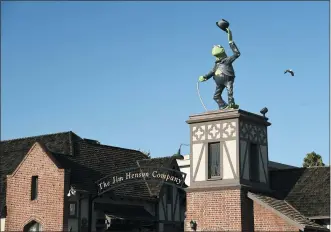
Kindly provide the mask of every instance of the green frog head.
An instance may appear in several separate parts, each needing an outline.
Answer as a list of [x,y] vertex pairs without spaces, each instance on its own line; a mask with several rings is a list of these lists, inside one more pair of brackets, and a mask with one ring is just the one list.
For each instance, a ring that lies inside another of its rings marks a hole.
[[225,50],[221,45],[214,45],[213,49],[212,50],[212,55],[216,57],[217,60],[222,59],[228,56],[226,55]]

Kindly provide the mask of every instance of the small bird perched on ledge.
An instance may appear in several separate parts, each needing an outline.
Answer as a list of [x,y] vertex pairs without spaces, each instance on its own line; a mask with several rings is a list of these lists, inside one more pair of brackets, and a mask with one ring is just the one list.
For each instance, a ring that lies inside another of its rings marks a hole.
[[290,69],[289,69],[285,71],[284,74],[289,73],[292,75],[290,76],[294,76],[294,72]]

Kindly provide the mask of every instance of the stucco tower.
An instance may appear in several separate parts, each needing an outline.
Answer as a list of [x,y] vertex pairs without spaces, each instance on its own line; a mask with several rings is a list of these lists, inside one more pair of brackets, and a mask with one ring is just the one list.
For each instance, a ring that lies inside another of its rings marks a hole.
[[191,231],[190,224],[191,220],[196,221],[197,227],[197,231],[250,231],[253,224],[252,202],[247,197],[247,190],[269,191],[268,164],[268,150],[267,127],[271,125],[265,117],[241,110],[223,110],[221,111],[212,111],[201,114],[190,116],[187,122],[190,127],[190,186],[187,190],[187,206],[185,226],[185,231]]

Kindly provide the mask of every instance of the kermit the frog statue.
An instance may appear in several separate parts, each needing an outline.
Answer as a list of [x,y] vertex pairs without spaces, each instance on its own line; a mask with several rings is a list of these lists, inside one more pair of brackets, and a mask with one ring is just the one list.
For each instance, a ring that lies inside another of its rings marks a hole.
[[[225,30],[227,31],[229,44],[234,54],[229,57],[226,55],[225,50],[222,46],[218,45],[214,45],[212,50],[212,54],[216,59],[215,64],[212,70],[208,74],[199,77],[199,82],[203,82],[206,81],[212,77],[215,81],[216,85],[216,90],[213,98],[217,103],[220,109],[229,109],[227,108],[238,109],[239,107],[235,102],[233,95],[233,86],[235,78],[235,73],[232,64],[240,55],[240,53],[236,45],[232,39],[232,33],[228,27]],[[225,87],[227,88],[228,94],[228,105],[222,98],[222,93]]]

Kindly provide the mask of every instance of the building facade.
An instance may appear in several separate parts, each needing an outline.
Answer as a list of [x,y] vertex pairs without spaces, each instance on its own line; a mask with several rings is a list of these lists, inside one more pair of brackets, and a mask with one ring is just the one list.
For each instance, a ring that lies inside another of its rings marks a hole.
[[130,231],[138,230],[155,231],[163,231],[167,230],[180,231],[183,226],[185,207],[185,194],[184,190],[160,181],[156,182],[140,181],[122,185],[102,194],[97,193],[96,183],[99,179],[125,169],[135,167],[140,172],[144,172],[143,167],[155,169],[165,168],[180,171],[176,161],[173,157],[149,158],[139,151],[103,145],[96,141],[83,139],[72,132],[60,133],[5,141],[1,142],[1,220],[1,231],[106,231],[119,231],[123,230]]

